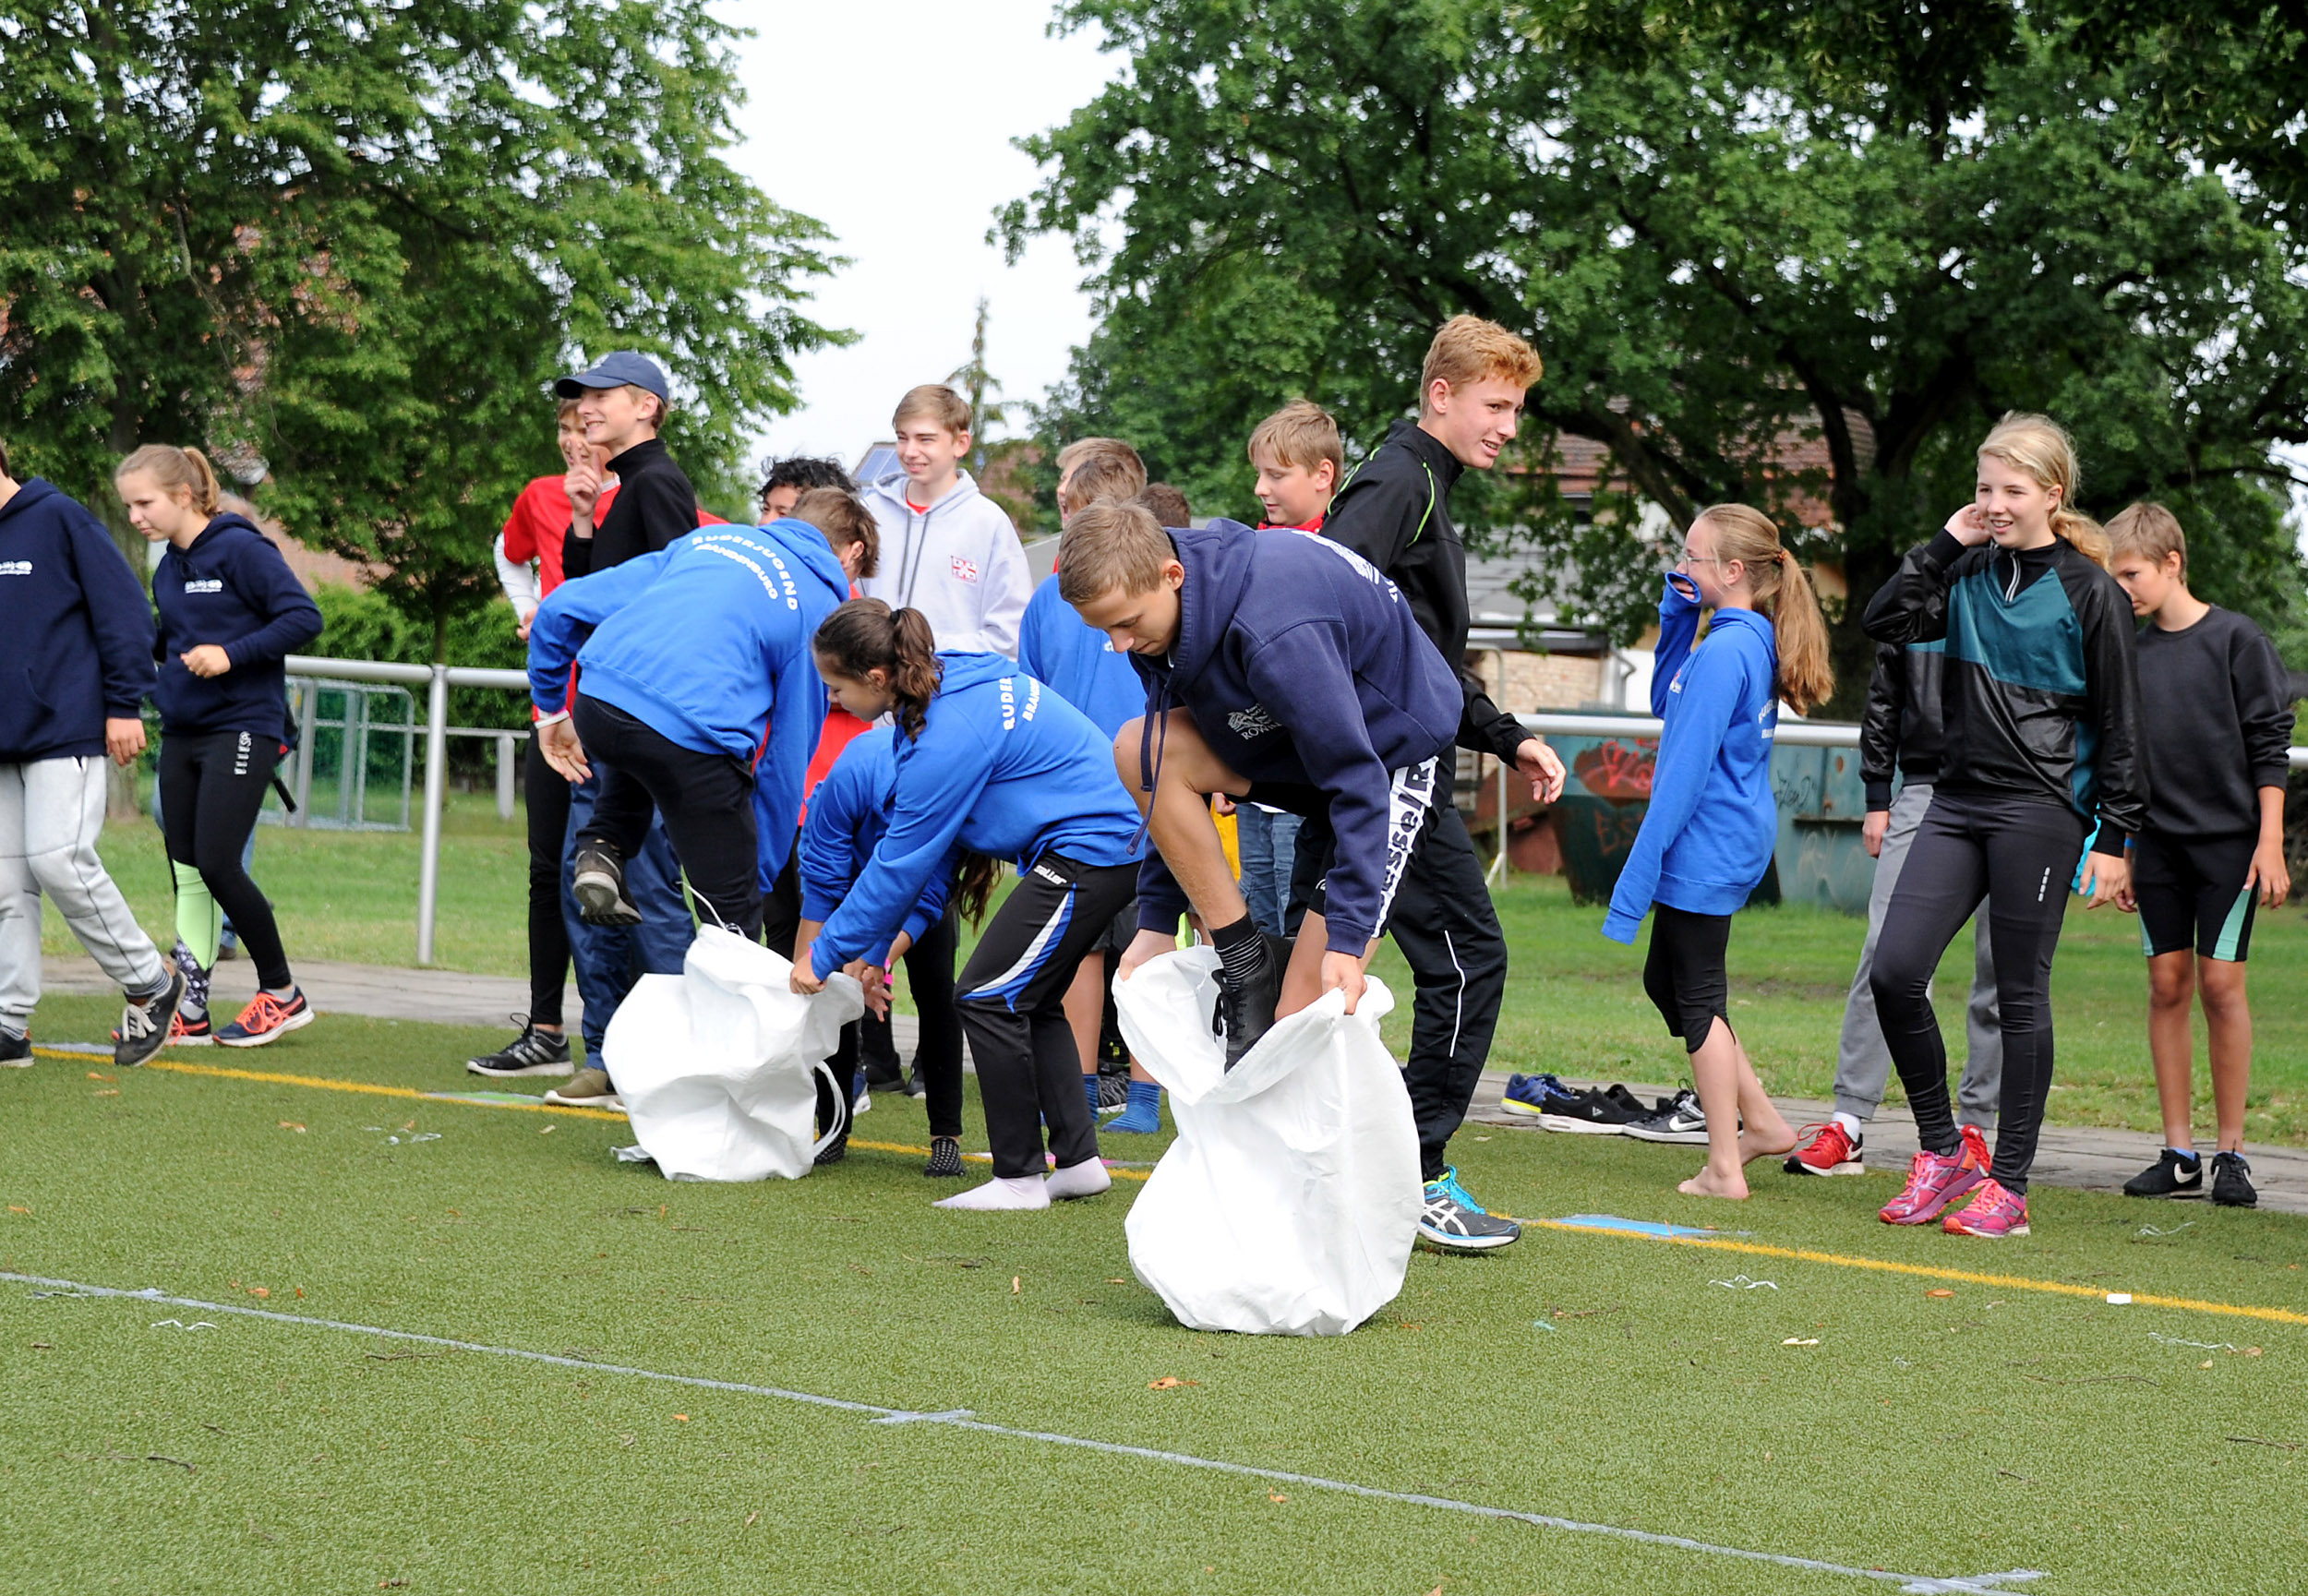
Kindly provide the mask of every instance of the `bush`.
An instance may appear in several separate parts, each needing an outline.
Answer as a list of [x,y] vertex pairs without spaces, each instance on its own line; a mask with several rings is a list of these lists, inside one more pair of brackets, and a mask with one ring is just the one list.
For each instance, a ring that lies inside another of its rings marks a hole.
[[[430,666],[433,661],[433,628],[412,620],[379,594],[324,582],[314,594],[326,624],[314,650],[329,657]],[[516,635],[514,611],[500,595],[480,610],[465,612],[451,620],[445,639],[445,662],[452,666],[518,670],[526,667],[526,646]],[[450,722],[457,726],[525,730],[531,721],[526,695],[506,690],[459,688],[450,694]]]

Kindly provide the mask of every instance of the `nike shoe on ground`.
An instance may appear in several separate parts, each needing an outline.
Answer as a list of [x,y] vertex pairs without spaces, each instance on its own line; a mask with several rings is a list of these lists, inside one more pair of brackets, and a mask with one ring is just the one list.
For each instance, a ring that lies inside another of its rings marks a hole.
[[932,1152],[923,1170],[924,1177],[936,1179],[962,1177],[965,1172],[957,1138],[934,1135],[932,1139]]
[[286,1000],[278,999],[260,990],[234,1022],[214,1032],[218,1045],[238,1048],[251,1048],[269,1044],[291,1031],[306,1026],[318,1017],[300,990],[294,990]]
[[541,1076],[569,1077],[575,1072],[567,1034],[541,1030],[522,1014],[511,1016],[523,1028],[514,1040],[496,1052],[469,1059],[465,1067],[470,1074],[493,1078]]
[[1707,1142],[1707,1122],[1695,1093],[1686,1087],[1657,1113],[1624,1125],[1620,1134],[1646,1142],[1704,1146]]
[[2184,1158],[2171,1147],[2161,1148],[2157,1163],[2125,1182],[2123,1191],[2126,1195],[2140,1197],[2175,1197],[2202,1195],[2204,1191],[2204,1163],[2200,1158],[2192,1156]]
[[1907,1225],[1927,1224],[1949,1206],[1986,1182],[1985,1169],[1977,1163],[1967,1146],[1953,1158],[1943,1157],[1920,1149],[1912,1157],[1910,1171],[1900,1194],[1879,1211],[1879,1218],[1886,1223]]
[[1990,1178],[1981,1184],[1976,1196],[1963,1210],[1948,1213],[1941,1224],[1945,1233],[1992,1239],[2030,1235],[2026,1194],[2013,1193]]
[[1520,1238],[1520,1227],[1516,1222],[1488,1214],[1461,1185],[1454,1168],[1447,1168],[1439,1179],[1424,1182],[1424,1210],[1418,1228],[1418,1239],[1436,1250],[1451,1252],[1482,1252],[1509,1244]]
[[587,1066],[577,1070],[563,1086],[547,1091],[542,1098],[543,1102],[571,1107],[597,1108],[623,1111],[624,1106],[606,1071],[595,1067]]
[[1266,943],[1268,955],[1257,975],[1243,983],[1232,980],[1221,966],[1217,981],[1219,990],[1213,1020],[1214,1033],[1225,1038],[1225,1068],[1230,1072],[1275,1022],[1275,1014],[1291,946],[1280,938],[1260,933]]
[[1554,1074],[1510,1074],[1500,1106],[1505,1112],[1528,1117],[1539,1117],[1556,1105],[1570,1103],[1581,1095],[1566,1086]]
[[2212,1160],[2212,1203],[2218,1206],[2256,1206],[2257,1194],[2249,1178],[2250,1164],[2240,1151],[2216,1152]]
[[622,862],[615,849],[598,842],[580,844],[572,859],[571,889],[580,907],[581,918],[590,924],[607,926],[630,926],[641,923],[641,914],[626,894],[622,876]]
[[170,1033],[187,986],[183,972],[173,967],[168,970],[169,982],[161,991],[143,1001],[129,999],[125,1004],[121,1025],[114,1036],[115,1067],[134,1067],[145,1063],[170,1040]]
[[1862,1159],[1864,1135],[1856,1138],[1846,1134],[1840,1123],[1832,1121],[1824,1125],[1805,1126],[1803,1134],[1814,1131],[1819,1134],[1786,1159],[1783,1168],[1791,1174],[1825,1176],[1857,1175],[1865,1173]]
[[1627,1125],[1651,1116],[1657,1109],[1645,1106],[1622,1085],[1615,1084],[1607,1089],[1591,1089],[1557,1099],[1550,1108],[1539,1115],[1539,1124],[1544,1130],[1573,1134],[1617,1134]]

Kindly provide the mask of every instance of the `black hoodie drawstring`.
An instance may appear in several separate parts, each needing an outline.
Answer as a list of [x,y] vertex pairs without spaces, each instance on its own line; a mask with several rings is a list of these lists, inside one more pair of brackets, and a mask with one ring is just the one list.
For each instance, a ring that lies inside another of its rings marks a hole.
[[[1158,694],[1155,707],[1141,722],[1141,790],[1150,795],[1148,809],[1132,841],[1132,852],[1138,851],[1145,844],[1150,825],[1151,796],[1156,790],[1163,752],[1166,748],[1167,711],[1170,703],[1171,687],[1169,676],[1166,672],[1158,684]],[[1156,738],[1156,724],[1159,720],[1160,726],[1160,742]]]

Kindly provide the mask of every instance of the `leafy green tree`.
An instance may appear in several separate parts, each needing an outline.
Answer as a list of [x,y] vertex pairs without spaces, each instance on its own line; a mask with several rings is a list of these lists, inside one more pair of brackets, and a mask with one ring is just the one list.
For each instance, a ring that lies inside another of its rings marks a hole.
[[788,356],[839,338],[804,315],[807,281],[832,269],[819,224],[776,206],[728,166],[736,33],[698,0],[604,6],[585,0],[94,0],[58,5],[0,3],[0,426],[27,464],[102,504],[113,461],[141,441],[202,443],[299,537],[386,567],[381,591],[444,645],[451,618],[489,596],[489,541],[523,479],[559,467],[545,383],[582,355],[633,345],[663,355],[679,390],[670,441],[711,501],[728,495],[745,438],[794,402]]
[[[1329,404],[1366,447],[1412,401],[1424,344],[1448,315],[1470,310],[1529,333],[1549,366],[1532,399],[1523,464],[1541,464],[1564,435],[1605,445],[1615,474],[1680,527],[1708,503],[1738,498],[1836,531],[1806,534],[1804,552],[1842,564],[1852,592],[1837,629],[1846,707],[1865,685],[1857,612],[1903,552],[1970,496],[1972,445],[2004,409],[2049,410],[2076,431],[2087,465],[2083,504],[2104,513],[2144,493],[2170,499],[2191,529],[2208,594],[2276,621],[2302,591],[2273,447],[2308,430],[2308,394],[2291,370],[2308,324],[2302,238],[2163,135],[2143,61],[2082,49],[2063,23],[1971,0],[1917,36],[1902,6],[1828,5],[1809,29],[1738,30],[1706,9],[1439,0],[1072,0],[1061,24],[1102,29],[1133,68],[1064,125],[1026,143],[1045,181],[1001,219],[1013,248],[1039,232],[1072,234],[1105,316],[1052,412],[1068,426],[1112,426],[1173,477],[1236,503],[1247,497],[1241,442],[1259,414],[1296,392]],[[1529,536],[1572,607],[1628,636],[1651,607],[1661,550],[1623,499],[1578,517],[1541,474],[1496,482],[1467,520],[1499,539]],[[1839,52],[1886,38],[1913,71],[1837,78]],[[1815,444],[1822,466],[1787,470],[1786,444]],[[1975,15],[2001,25],[1971,39],[1954,25]]]

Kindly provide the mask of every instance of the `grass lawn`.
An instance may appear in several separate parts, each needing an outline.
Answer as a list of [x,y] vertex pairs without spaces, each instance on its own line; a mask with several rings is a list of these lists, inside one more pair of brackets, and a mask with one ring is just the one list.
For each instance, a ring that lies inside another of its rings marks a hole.
[[[1768,1170],[1735,1215],[1673,1192],[1691,1151],[1501,1129],[1462,1134],[1456,1152],[1473,1188],[1509,1212],[1737,1224],[1754,1243],[2089,1288],[2082,1296],[1546,1230],[1486,1258],[1415,1257],[1401,1298],[1345,1340],[1271,1340],[1184,1332],[1129,1275],[1123,1221],[1136,1186],[1036,1216],[940,1214],[914,1154],[864,1150],[799,1183],[679,1185],[608,1158],[622,1124],[48,1059],[0,1075],[0,1268],[758,1386],[1272,1469],[1839,1565],[1809,1570],[954,1428],[291,1324],[0,1283],[0,1530],[10,1548],[0,1587],[16,1590],[1100,1592],[1818,1592],[1901,1589],[1864,1571],[1940,1578],[2031,1568],[2045,1596],[2166,1590],[2295,1591],[2308,1553],[2308,1327],[2201,1310],[2106,1304],[2105,1290],[2308,1309],[2308,1230],[2285,1216],[2189,1206],[2184,1230],[2151,1235],[2137,1204],[2042,1188],[2033,1238],[1996,1247],[1874,1222],[1890,1177],[1803,1182]],[[1568,933],[1519,978],[1519,1046],[1617,1049],[1648,1074],[1662,1055],[1619,996],[1632,955],[1589,950]],[[491,1033],[332,1016],[262,1052],[195,1062],[429,1089],[462,1086],[441,1066]],[[1758,1013],[1828,1002],[1785,977],[1826,959],[1822,929],[1790,916],[1741,928]],[[920,1106],[878,1098],[860,1137],[920,1144]],[[99,1035],[112,1004],[55,999],[44,1035]],[[1822,1044],[1791,1023],[1787,1037],[1756,1026],[1775,1069],[1800,1072]],[[1519,888],[1518,918],[1574,922],[1543,893]],[[1150,1159],[1162,1139],[1109,1138],[1113,1157]]]
[[[1572,906],[1561,879],[1517,876],[1498,900],[1512,954],[1508,999],[1493,1057],[1494,1067],[1659,1083],[1681,1079],[1687,1067],[1680,1045],[1667,1037],[1640,987],[1643,944],[1627,950],[1600,937],[1601,909]],[[1736,1018],[1771,1090],[1823,1098],[1831,1096],[1836,1038],[1863,922],[1808,905],[1749,912],[1737,921],[1730,950]],[[2051,1114],[2054,1121],[2153,1132],[2160,1127],[2145,1038],[2146,978],[2134,918],[2072,907],[2054,973],[2061,1057]],[[417,834],[307,832],[266,826],[258,834],[256,875],[276,904],[290,955],[398,966],[414,963]],[[488,795],[453,795],[444,822],[437,960],[444,967],[506,976],[525,976],[525,843],[521,820],[499,822]],[[2308,1145],[2308,1011],[2295,998],[2308,988],[2308,918],[2292,906],[2260,918],[2252,944],[2258,1047],[2246,1135],[2257,1141]],[[103,856],[146,926],[160,930],[171,922],[169,880],[155,827],[132,822],[106,828]],[[1944,1022],[1959,1050],[1971,955],[1967,932],[1952,948],[1937,989]],[[52,906],[44,940],[51,953],[78,951]],[[1408,976],[1389,943],[1376,967],[1407,996]],[[2199,1131],[2211,1130],[2209,1074],[2198,1063]],[[1408,1041],[1408,1002],[1388,1034],[1399,1052]]]

